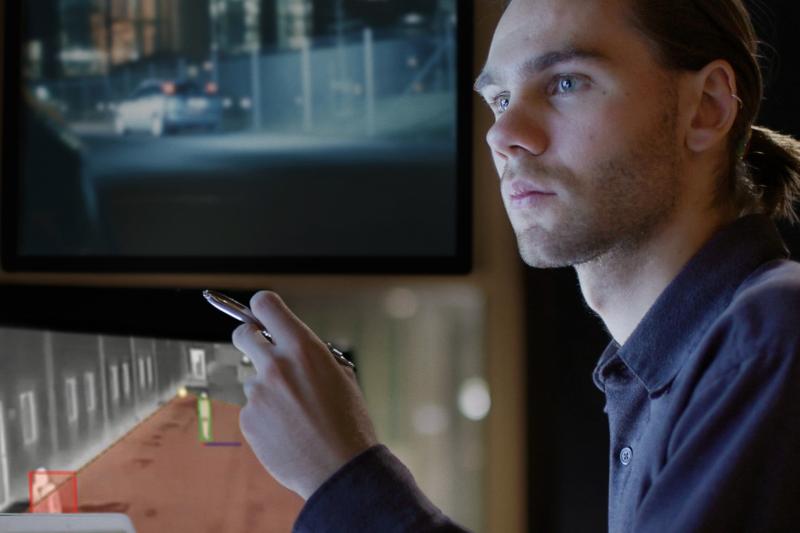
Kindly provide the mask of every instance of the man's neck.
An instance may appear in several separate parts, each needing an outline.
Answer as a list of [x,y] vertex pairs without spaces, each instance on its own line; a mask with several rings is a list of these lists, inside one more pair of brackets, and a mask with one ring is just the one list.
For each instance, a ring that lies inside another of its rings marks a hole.
[[612,337],[620,345],[624,344],[654,302],[685,265],[714,234],[720,228],[733,220],[736,216],[726,215],[711,216],[707,213],[677,217],[656,231],[649,239],[634,249],[622,251],[614,250],[589,262],[575,266],[583,295],[588,306],[601,318]]

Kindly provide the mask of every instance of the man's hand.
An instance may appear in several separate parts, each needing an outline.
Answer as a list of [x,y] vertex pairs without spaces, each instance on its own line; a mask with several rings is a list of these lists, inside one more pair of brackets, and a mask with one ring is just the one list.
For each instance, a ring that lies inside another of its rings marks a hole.
[[240,425],[243,433],[257,457],[274,478],[306,500],[315,490],[338,469],[355,456],[378,442],[353,370],[338,363],[321,340],[301,321],[290,310],[276,293],[262,290],[251,297],[251,311],[272,335],[275,345],[271,344],[254,325],[244,324],[233,331],[233,344],[250,358],[258,373],[244,381],[244,391],[248,401],[240,415]]

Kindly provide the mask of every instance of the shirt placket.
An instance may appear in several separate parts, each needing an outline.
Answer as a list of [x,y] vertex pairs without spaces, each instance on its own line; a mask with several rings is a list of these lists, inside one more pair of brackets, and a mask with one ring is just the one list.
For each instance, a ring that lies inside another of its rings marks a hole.
[[648,417],[648,398],[646,389],[622,361],[617,361],[609,372],[605,382],[606,410],[609,418],[610,440],[609,477],[609,524],[623,525],[630,522],[631,516],[621,516],[630,514],[635,507],[635,502],[631,501],[636,496],[631,479],[637,463],[637,446]]

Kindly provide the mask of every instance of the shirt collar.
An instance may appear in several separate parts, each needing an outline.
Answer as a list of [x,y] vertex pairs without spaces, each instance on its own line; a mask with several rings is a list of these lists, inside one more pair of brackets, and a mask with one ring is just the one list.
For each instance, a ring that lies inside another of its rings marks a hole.
[[789,253],[771,219],[764,215],[755,214],[745,216],[722,228],[695,254],[660,295],[622,346],[613,340],[602,354],[594,371],[594,383],[604,391],[605,377],[612,361],[618,357],[640,380],[650,394],[656,393],[670,383],[682,366],[691,350],[710,324],[726,308],[740,284],[759,266],[769,260],[788,257]]

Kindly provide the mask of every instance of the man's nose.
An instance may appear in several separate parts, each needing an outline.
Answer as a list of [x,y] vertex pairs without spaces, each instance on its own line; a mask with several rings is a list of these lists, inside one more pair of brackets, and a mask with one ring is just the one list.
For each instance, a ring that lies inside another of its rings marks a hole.
[[535,117],[531,110],[527,110],[518,105],[515,109],[513,105],[499,115],[491,128],[487,131],[486,140],[492,151],[495,158],[505,160],[518,154],[520,150],[527,152],[533,155],[542,155],[548,148],[548,138],[540,120]]

